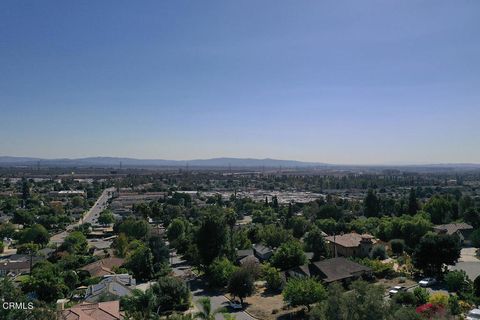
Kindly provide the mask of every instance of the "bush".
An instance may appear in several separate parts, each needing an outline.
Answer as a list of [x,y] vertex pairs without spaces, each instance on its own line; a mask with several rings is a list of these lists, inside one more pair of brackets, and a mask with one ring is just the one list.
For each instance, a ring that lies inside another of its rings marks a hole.
[[418,300],[414,293],[410,292],[400,292],[396,294],[395,294],[393,298],[393,301],[398,304],[403,305],[409,305],[413,306],[417,305]]
[[448,305],[449,296],[447,294],[440,292],[436,292],[432,294],[431,294],[429,298],[429,303],[433,305],[439,305],[444,306],[444,307]]
[[372,259],[376,259],[385,260],[387,257],[386,251],[384,246],[380,245],[375,245],[377,246],[374,246],[370,254],[370,256]]
[[417,300],[417,303],[421,305],[426,303],[429,301],[430,295],[427,289],[420,287],[416,287],[413,292]]
[[384,263],[379,260],[374,260],[366,258],[359,260],[359,263],[368,267],[372,269],[374,275],[379,278],[390,278],[394,276],[395,272],[393,268],[393,264],[392,262],[386,263]]
[[395,255],[399,255],[403,254],[405,247],[405,241],[402,239],[392,239],[390,242],[390,244],[392,251]]
[[262,271],[264,280],[266,281],[268,289],[274,291],[279,290],[282,288],[283,284],[283,279],[281,278],[279,270],[277,268],[267,265],[265,265]]
[[469,291],[470,287],[470,281],[465,271],[461,270],[455,270],[447,273],[445,277],[445,282],[449,291],[455,292],[464,291]]

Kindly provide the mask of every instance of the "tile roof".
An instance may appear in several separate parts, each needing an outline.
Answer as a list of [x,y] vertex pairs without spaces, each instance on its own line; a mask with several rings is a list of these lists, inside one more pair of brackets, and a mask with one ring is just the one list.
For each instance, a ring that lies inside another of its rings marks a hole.
[[102,276],[111,274],[115,274],[112,270],[113,267],[119,267],[123,265],[124,263],[124,259],[120,258],[112,257],[108,257],[110,258],[105,258],[86,265],[80,269],[89,272],[91,276]]
[[59,320],[118,320],[123,319],[123,315],[120,311],[119,301],[108,301],[110,302],[90,303],[86,303],[80,304],[68,309],[63,310],[59,315]]
[[450,235],[451,235],[457,232],[457,231],[470,230],[474,228],[470,225],[465,223],[452,223],[450,224],[446,224],[434,226],[433,228],[438,231],[442,231]]
[[375,239],[372,235],[368,234],[348,233],[346,234],[333,236],[329,236],[325,238],[328,241],[335,243],[344,247],[358,247],[363,239],[367,239],[372,240],[375,244]]

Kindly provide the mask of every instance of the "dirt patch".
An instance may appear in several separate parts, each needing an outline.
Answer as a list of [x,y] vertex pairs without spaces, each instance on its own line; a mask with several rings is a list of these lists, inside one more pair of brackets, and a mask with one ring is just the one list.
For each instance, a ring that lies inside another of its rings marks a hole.
[[253,316],[259,319],[266,320],[274,320],[280,318],[286,318],[285,315],[298,311],[302,308],[288,308],[285,304],[283,300],[283,296],[279,293],[273,293],[269,291],[264,287],[257,287],[255,294],[245,299],[245,310]]

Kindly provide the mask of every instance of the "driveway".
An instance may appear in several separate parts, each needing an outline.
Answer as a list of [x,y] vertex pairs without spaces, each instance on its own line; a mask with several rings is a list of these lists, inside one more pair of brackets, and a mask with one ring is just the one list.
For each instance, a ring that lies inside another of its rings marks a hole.
[[449,270],[464,270],[472,281],[480,275],[480,260],[476,256],[476,248],[462,248],[461,255],[457,264],[449,267]]

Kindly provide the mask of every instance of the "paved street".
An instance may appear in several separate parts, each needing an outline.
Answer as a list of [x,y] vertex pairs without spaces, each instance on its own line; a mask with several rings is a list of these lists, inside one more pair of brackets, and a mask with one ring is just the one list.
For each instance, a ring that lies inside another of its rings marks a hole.
[[78,221],[67,226],[66,230],[60,233],[56,234],[51,237],[50,242],[56,244],[57,246],[61,244],[64,240],[67,235],[77,226],[84,223],[89,223],[93,224],[98,217],[100,212],[106,208],[107,203],[115,189],[116,188],[109,188],[104,190],[95,203],[88,211],[83,218]]
[[[234,315],[236,319],[243,320],[253,320],[255,319],[243,311],[233,312],[228,307],[228,300],[219,292],[207,291],[205,287],[205,281],[202,279],[194,276],[191,272],[191,267],[183,260],[179,256],[175,256],[171,258],[171,263],[174,274],[181,277],[188,277],[188,275],[192,275],[187,283],[192,293],[192,297],[194,304],[199,309],[198,300],[203,297],[209,297],[211,301],[212,306],[212,310],[224,307],[228,309],[228,312]],[[217,320],[223,319],[223,316],[220,314],[216,316]]]
[[461,256],[458,263],[454,266],[449,267],[450,270],[464,270],[472,281],[478,276],[480,275],[480,260],[476,256],[476,248],[462,248],[461,252]]

